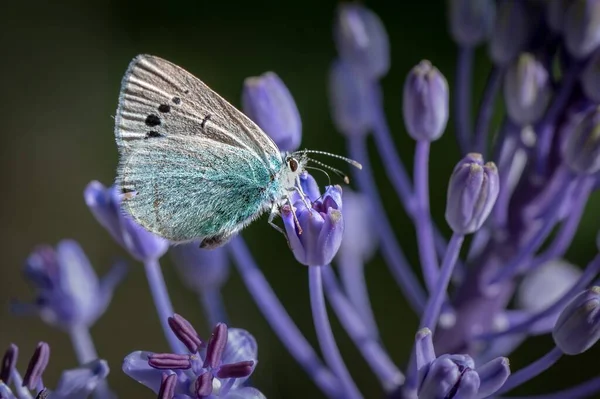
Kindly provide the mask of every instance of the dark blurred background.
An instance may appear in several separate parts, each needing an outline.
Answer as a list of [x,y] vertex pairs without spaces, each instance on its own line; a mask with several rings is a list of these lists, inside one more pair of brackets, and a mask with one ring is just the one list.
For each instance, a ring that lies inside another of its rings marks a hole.
[[[128,258],[95,221],[83,202],[82,191],[90,179],[110,184],[115,176],[117,153],[113,135],[113,120],[121,78],[130,60],[138,53],[157,54],[189,70],[235,105],[239,105],[243,78],[270,70],[279,74],[294,96],[303,119],[303,146],[344,154],[344,141],[331,124],[326,88],[328,68],[335,55],[330,29],[336,2],[319,0],[296,2],[266,1],[78,1],[46,2],[35,0],[27,2],[3,2],[0,8],[1,91],[0,102],[1,127],[0,164],[3,179],[0,212],[0,301],[0,346],[14,342],[21,347],[20,368],[23,372],[37,340],[49,341],[53,352],[44,382],[53,387],[61,370],[77,366],[67,335],[47,326],[35,317],[15,317],[8,312],[10,298],[31,299],[32,293],[20,275],[23,260],[38,243],[54,244],[65,237],[79,240],[100,275],[117,259],[127,259],[131,267],[126,281],[118,288],[110,308],[91,330],[100,354],[113,367],[108,381],[121,397],[154,397],[151,392],[120,372],[122,357],[135,350],[167,351],[141,266]],[[414,144],[404,131],[401,115],[401,89],[408,70],[421,59],[428,58],[447,76],[452,90],[456,50],[447,33],[445,1],[366,1],[382,19],[390,36],[393,68],[383,82],[388,118],[402,159],[410,166]],[[275,338],[235,272],[223,291],[232,326],[249,329],[259,341],[259,363],[252,383],[271,398],[322,397]],[[268,279],[303,332],[317,347],[310,315],[306,269],[295,262],[280,235],[261,218],[243,233]],[[367,278],[383,339],[395,362],[405,367],[417,323],[378,255],[367,267]],[[598,374],[597,350],[575,358],[567,358],[517,392],[548,392]],[[458,159],[451,121],[446,135],[433,146],[431,166],[432,215],[448,234],[443,218],[446,183],[452,166]],[[384,176],[383,166],[374,159],[375,172],[391,221],[412,265],[418,265],[413,228]],[[163,269],[176,311],[190,319],[204,337],[210,333],[197,298],[183,287],[166,256]],[[382,397],[377,382],[337,322],[333,321],[338,342],[360,388],[368,398]],[[593,198],[568,257],[572,262],[583,265],[595,254],[598,197]],[[510,359],[515,370],[549,350],[553,341],[547,336],[527,341]],[[489,67],[484,47],[478,52],[474,100],[479,99]]]

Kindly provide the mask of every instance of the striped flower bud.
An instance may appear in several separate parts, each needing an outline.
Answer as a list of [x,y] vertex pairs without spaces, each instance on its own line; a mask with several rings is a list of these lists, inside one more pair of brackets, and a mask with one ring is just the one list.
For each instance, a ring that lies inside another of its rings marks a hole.
[[556,323],[552,334],[556,344],[565,354],[574,355],[579,354],[584,352],[596,343],[600,338],[600,287],[595,286],[576,296],[565,308],[561,313]]

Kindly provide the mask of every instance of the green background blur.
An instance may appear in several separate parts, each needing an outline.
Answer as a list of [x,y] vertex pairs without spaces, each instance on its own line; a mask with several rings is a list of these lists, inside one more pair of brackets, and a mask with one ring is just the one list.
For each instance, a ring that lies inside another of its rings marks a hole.
[[[32,294],[19,271],[30,250],[40,243],[54,244],[64,238],[76,238],[83,246],[100,275],[117,259],[128,259],[131,273],[117,291],[110,308],[92,329],[99,353],[111,364],[110,385],[123,397],[151,398],[155,395],[120,372],[121,359],[133,350],[167,351],[141,266],[130,260],[95,221],[83,203],[82,192],[88,182],[95,179],[109,185],[113,179],[118,158],[113,136],[113,119],[122,75],[131,59],[138,53],[157,54],[191,71],[232,103],[238,106],[243,78],[270,70],[277,72],[293,93],[303,119],[305,147],[345,154],[344,141],[331,124],[326,90],[328,69],[335,55],[330,29],[336,2],[319,0],[296,2],[268,1],[67,1],[57,5],[37,0],[26,2],[2,2],[0,26],[0,90],[2,195],[0,199],[0,301],[0,346],[15,342],[21,347],[20,368],[23,372],[37,340],[49,341],[53,350],[45,381],[53,387],[61,370],[77,365],[67,336],[33,317],[18,318],[7,311],[10,298],[30,299]],[[447,33],[444,1],[382,1],[366,2],[382,19],[390,35],[393,68],[383,82],[388,118],[401,156],[410,166],[414,144],[404,132],[401,115],[401,89],[406,72],[421,59],[428,58],[448,77],[452,90],[456,50]],[[223,292],[232,326],[249,329],[259,341],[259,363],[252,382],[270,398],[317,398],[321,395],[275,338],[234,271]],[[309,309],[306,269],[294,262],[281,236],[260,219],[243,233],[268,279],[303,332],[316,347]],[[367,278],[382,337],[395,362],[403,367],[418,323],[378,255],[367,267]],[[519,392],[546,392],[583,380],[600,372],[594,349],[579,357],[565,359]],[[451,122],[447,134],[433,146],[431,166],[432,213],[447,234],[443,218],[446,181],[458,155]],[[418,265],[413,228],[400,206],[373,152],[378,183],[396,233],[412,265]],[[188,318],[204,338],[210,334],[197,298],[183,287],[166,256],[163,269],[176,311]],[[382,397],[378,384],[335,320],[336,337],[354,376],[367,398]],[[568,259],[583,265],[595,254],[597,197],[590,205]],[[514,371],[546,352],[553,343],[548,336],[528,341],[511,359]],[[489,66],[484,49],[479,50],[475,78],[475,101],[480,96]]]

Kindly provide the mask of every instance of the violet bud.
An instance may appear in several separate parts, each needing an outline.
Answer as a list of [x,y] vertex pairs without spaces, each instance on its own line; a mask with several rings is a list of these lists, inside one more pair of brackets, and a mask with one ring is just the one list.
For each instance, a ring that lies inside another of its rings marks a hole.
[[267,72],[260,76],[247,78],[244,82],[242,97],[242,105],[244,113],[269,135],[282,151],[296,151],[300,146],[302,134],[302,125],[300,115],[295,102],[290,92],[281,79],[273,72]]
[[121,199],[122,195],[115,186],[107,188],[97,181],[93,181],[89,183],[84,192],[84,197],[87,205],[96,219],[111,235],[121,246],[129,252],[131,256],[140,261],[159,259],[167,250],[169,246],[168,241],[149,232],[133,221],[131,217],[121,210]]
[[449,182],[445,217],[449,225],[456,234],[469,234],[478,230],[483,224],[492,210],[499,193],[499,181],[498,170],[493,162],[484,163],[481,154],[469,153],[455,167]]
[[475,47],[488,39],[491,33],[495,16],[496,8],[494,0],[449,0],[449,16],[450,32],[455,42],[462,46],[469,47]]
[[583,353],[596,343],[600,337],[600,287],[595,286],[576,296],[562,311],[556,323],[552,334],[557,347],[561,349],[565,354],[572,355]]
[[493,394],[502,387],[510,375],[511,373],[510,368],[509,359],[505,357],[498,357],[481,366],[477,367],[476,370],[480,380],[480,384],[477,396],[479,398],[485,398]]
[[[29,308],[34,308],[45,322],[51,325],[67,329],[77,325],[91,326],[104,312],[111,300],[114,289],[124,276],[126,268],[118,263],[102,280],[98,279],[87,257],[77,242],[73,240],[64,240],[59,242],[55,249],[49,246],[40,246],[28,257],[24,270],[25,277],[33,286],[36,291],[37,298]],[[18,312],[20,307],[25,308],[24,304],[16,303],[14,309]]]
[[597,51],[587,64],[581,75],[581,83],[582,89],[587,98],[596,103],[600,104],[600,52]]
[[291,209],[289,205],[284,206],[282,210],[282,217],[291,249],[298,262],[308,266],[318,266],[330,263],[340,247],[342,239],[344,227],[342,213],[342,188],[337,186],[328,186],[324,195],[312,204],[311,208],[306,208],[305,204],[300,200],[295,201],[293,205],[300,226],[297,226]]
[[583,59],[592,53],[600,44],[600,0],[574,0],[567,9],[564,18],[564,40],[566,48],[573,57]]
[[565,140],[563,147],[563,157],[565,162],[574,172],[582,174],[593,174],[600,170],[600,105],[584,111],[580,118],[571,126],[572,131],[567,134]]
[[208,289],[215,289],[221,287],[227,280],[229,276],[229,265],[226,250],[222,247],[209,250],[200,248],[198,243],[192,242],[193,243],[181,244],[172,246],[169,251],[175,264],[176,268],[180,275],[182,282],[191,290],[200,293]]
[[329,76],[329,92],[331,112],[332,118],[337,130],[346,135],[363,135],[368,133],[372,125],[372,115],[370,111],[371,106],[369,102],[369,87],[370,81],[363,75],[353,68],[347,63],[341,60],[335,60],[331,66]]
[[420,385],[418,393],[419,399],[441,399],[450,398],[452,393],[458,397],[466,399],[474,399],[478,391],[480,384],[480,380],[471,357],[467,355],[449,355],[445,354],[436,359],[430,364],[426,373]]
[[373,79],[381,78],[388,72],[390,64],[390,54],[388,37],[382,22],[376,14],[361,4],[353,3],[341,3],[338,8],[334,26],[334,39],[340,58],[345,62],[357,69],[366,76]]
[[446,127],[449,114],[449,91],[446,79],[429,61],[423,60],[410,71],[404,84],[403,99],[403,114],[406,128],[411,137],[416,140],[434,141],[441,137]]
[[532,20],[533,17],[529,11],[526,2],[522,1],[503,0],[499,2],[493,30],[490,37],[489,48],[489,53],[490,57],[494,63],[500,66],[505,66],[516,58],[526,47],[530,40],[532,33],[532,28],[536,25]]
[[509,67],[506,73],[504,83],[504,96],[507,112],[513,122],[520,126],[524,126],[529,125],[537,121],[542,117],[551,98],[552,93],[550,77],[543,64],[536,59],[532,54],[524,53],[514,62]]

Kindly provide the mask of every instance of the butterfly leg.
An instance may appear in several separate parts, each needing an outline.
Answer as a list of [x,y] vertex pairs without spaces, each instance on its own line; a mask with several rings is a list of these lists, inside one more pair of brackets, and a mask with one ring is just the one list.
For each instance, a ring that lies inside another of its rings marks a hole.
[[275,217],[279,212],[279,208],[278,204],[274,202],[271,208],[271,211],[268,219],[268,223],[277,231],[281,233],[285,238],[289,248],[291,248],[291,246],[287,235],[284,230],[273,222],[273,221]]
[[[289,188],[288,191],[295,191],[300,195],[300,199],[302,200],[304,204],[307,208],[311,208],[312,207],[310,203],[307,199],[307,197],[304,193],[300,187],[296,186]],[[287,199],[290,204],[291,204],[291,200],[289,196],[284,197]]]

